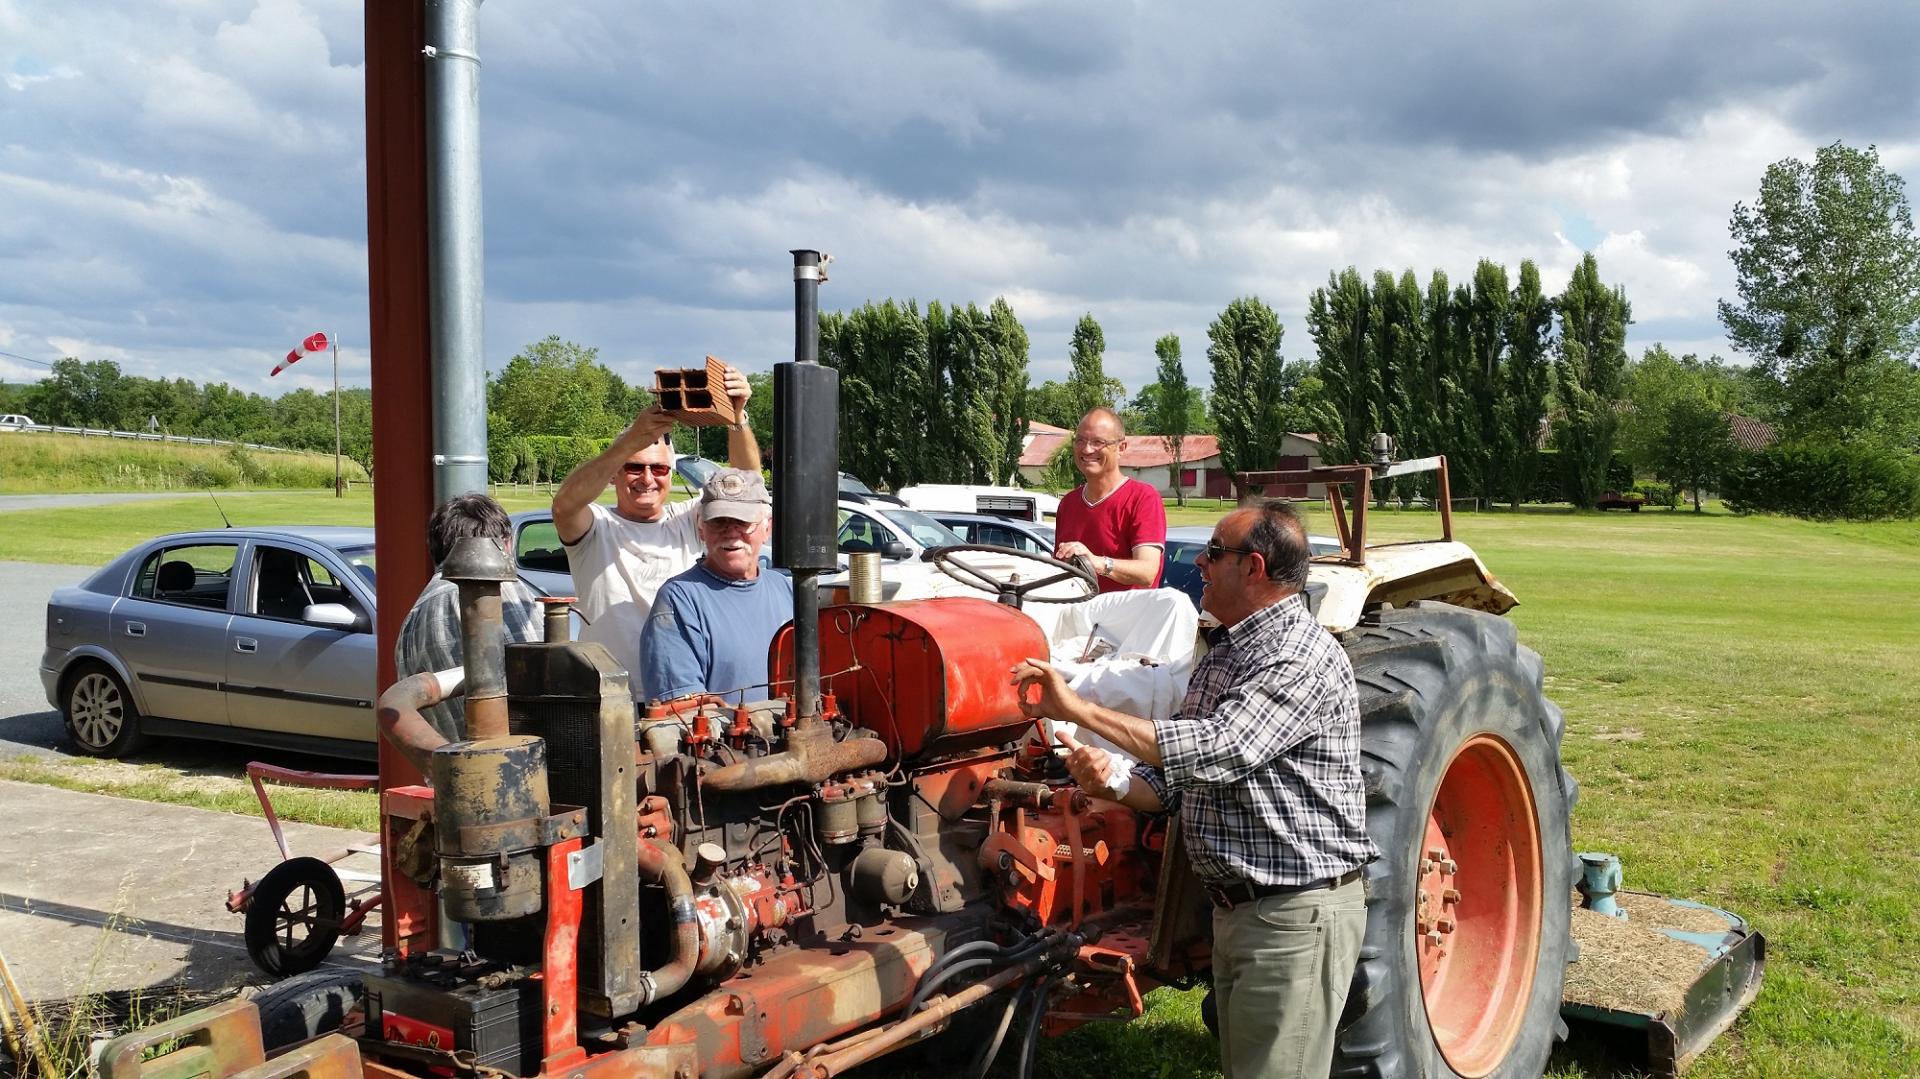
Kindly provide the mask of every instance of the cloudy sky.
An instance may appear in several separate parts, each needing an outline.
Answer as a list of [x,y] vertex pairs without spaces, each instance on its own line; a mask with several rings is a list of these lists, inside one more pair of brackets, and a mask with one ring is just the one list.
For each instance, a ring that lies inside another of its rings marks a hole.
[[[1587,248],[1634,304],[1630,346],[1727,353],[1713,304],[1732,290],[1725,223],[1769,163],[1835,140],[1878,144],[1889,168],[1920,177],[1920,6],[1672,3],[1058,4],[1001,1],[807,4],[493,0],[482,9],[488,366],[549,333],[589,344],[632,381],[712,352],[758,370],[791,356],[790,246],[816,246],[836,256],[822,306],[845,309],[868,299],[1010,300],[1031,334],[1034,381],[1062,377],[1072,323],[1089,311],[1105,326],[1109,370],[1134,390],[1151,378],[1154,338],[1179,333],[1192,377],[1205,382],[1205,325],[1234,296],[1258,294],[1286,317],[1288,357],[1311,355],[1302,317],[1308,291],[1346,265],[1470,274],[1476,259],[1536,260],[1554,291]],[[276,357],[314,328],[338,332],[348,384],[368,379],[361,2],[354,0],[0,0],[0,353],[0,380],[36,379],[59,356],[117,360],[128,373],[226,381],[262,393],[291,388],[266,376]],[[290,372],[296,385],[326,386],[327,368],[311,361]]]

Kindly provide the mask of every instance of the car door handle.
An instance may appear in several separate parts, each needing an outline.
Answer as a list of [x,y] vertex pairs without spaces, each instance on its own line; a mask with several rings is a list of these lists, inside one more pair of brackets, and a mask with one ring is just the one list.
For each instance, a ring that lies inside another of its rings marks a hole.
[[144,637],[146,633],[146,625],[142,622],[130,621],[125,624],[125,631],[128,636],[133,637]]
[[256,654],[258,647],[258,643],[256,639],[238,636],[235,640],[235,651],[244,654]]

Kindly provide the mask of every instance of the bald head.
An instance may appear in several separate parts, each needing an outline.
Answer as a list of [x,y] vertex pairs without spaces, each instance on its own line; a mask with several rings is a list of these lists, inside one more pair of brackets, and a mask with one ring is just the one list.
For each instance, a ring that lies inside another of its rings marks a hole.
[[1096,426],[1101,438],[1124,438],[1126,434],[1122,419],[1114,410],[1104,407],[1096,407],[1086,412],[1080,420],[1077,431],[1084,434],[1089,432],[1090,425]]

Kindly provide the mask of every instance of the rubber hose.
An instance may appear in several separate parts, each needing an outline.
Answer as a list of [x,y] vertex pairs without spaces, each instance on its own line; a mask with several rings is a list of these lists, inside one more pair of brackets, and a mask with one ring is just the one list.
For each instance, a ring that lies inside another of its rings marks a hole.
[[[1004,954],[1007,946],[991,941],[982,940],[968,943],[943,954],[935,959],[921,976],[916,987],[928,984],[955,962],[971,955],[986,953]],[[913,1014],[911,1006],[902,1016]],[[915,999],[921,999],[916,995]]]
[[1001,1015],[991,1040],[982,1047],[968,1073],[974,1079],[985,1079],[1000,1052],[1014,1016],[1022,1002],[1027,1000],[1033,983],[1026,983],[1010,998]]
[[1035,994],[1034,1006],[1024,1031],[1020,1048],[1020,1061],[1017,1073],[1018,1079],[1031,1079],[1033,1067],[1037,1058],[1039,1043],[1037,1035],[1045,1016],[1051,989],[1050,983],[1042,983]]
[[975,968],[994,965],[997,961],[993,956],[970,959],[952,964],[933,978],[922,980],[903,1015],[908,1016],[915,1014],[935,990],[961,973]]

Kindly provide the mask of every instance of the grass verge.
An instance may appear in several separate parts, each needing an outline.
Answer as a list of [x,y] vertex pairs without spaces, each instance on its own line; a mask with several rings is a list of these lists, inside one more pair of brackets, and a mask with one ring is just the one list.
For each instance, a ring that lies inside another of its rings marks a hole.
[[[156,763],[93,761],[53,758],[17,757],[0,761],[0,779],[33,783],[86,793],[96,793],[260,817],[262,813],[250,782],[243,777],[183,770]],[[374,792],[317,790],[268,785],[276,814],[283,820],[372,832],[378,830],[378,801]]]
[[[192,490],[210,488],[253,488],[332,489],[335,462],[331,454],[254,450],[236,446],[209,446],[37,433],[16,433],[0,438],[0,492],[17,493]],[[358,485],[369,480],[364,468],[351,460],[342,458],[342,476]]]

